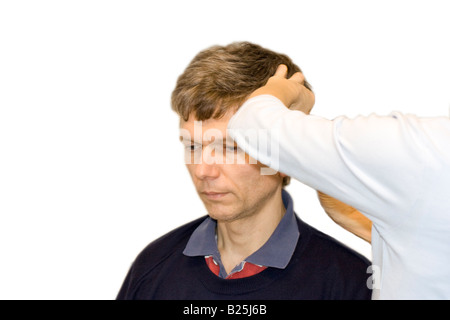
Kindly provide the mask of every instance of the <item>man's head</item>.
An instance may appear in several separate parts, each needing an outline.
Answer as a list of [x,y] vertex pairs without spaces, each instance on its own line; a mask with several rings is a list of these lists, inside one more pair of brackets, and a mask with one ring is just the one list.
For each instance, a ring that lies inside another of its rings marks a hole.
[[[281,63],[288,67],[288,78],[297,72],[301,72],[300,68],[292,62],[288,56],[271,51],[258,45],[246,42],[239,42],[224,46],[214,46],[197,54],[180,77],[172,94],[172,109],[178,113],[183,120],[187,121],[192,112],[197,120],[218,119],[230,109],[236,110],[252,92],[264,85],[275,72]],[[311,90],[310,84],[306,80],[304,86]]]
[[[231,44],[227,46],[215,46],[201,52],[194,58],[180,77],[172,94],[172,108],[180,117],[180,127],[182,134],[182,140],[185,145],[186,164],[195,186],[210,215],[215,219],[230,221],[250,215],[258,211],[272,199],[277,192],[281,192],[281,188],[289,183],[289,177],[279,173],[272,175],[261,175],[261,164],[244,153],[228,136],[226,129],[229,120],[252,92],[265,84],[281,63],[288,67],[288,77],[301,70],[285,55],[276,53],[251,43],[244,42]],[[310,90],[310,86],[305,80],[305,86]]]

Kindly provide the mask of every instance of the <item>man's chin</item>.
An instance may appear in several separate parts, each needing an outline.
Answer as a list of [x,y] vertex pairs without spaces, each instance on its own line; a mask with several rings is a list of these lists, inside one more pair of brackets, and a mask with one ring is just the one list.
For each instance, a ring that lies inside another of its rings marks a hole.
[[208,208],[208,213],[211,218],[219,222],[230,222],[239,219],[239,214],[229,210],[225,212],[221,210],[217,210],[217,208],[213,209],[212,208]]

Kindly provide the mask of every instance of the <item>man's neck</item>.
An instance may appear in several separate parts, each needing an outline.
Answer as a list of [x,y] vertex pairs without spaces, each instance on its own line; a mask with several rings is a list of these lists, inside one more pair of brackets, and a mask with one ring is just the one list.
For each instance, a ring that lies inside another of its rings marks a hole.
[[277,193],[274,197],[268,199],[264,206],[256,212],[242,218],[232,221],[218,221],[217,226],[217,242],[219,251],[221,255],[221,259],[227,273],[230,273],[233,268],[264,245],[270,237],[280,222],[286,211],[282,201],[281,193]]

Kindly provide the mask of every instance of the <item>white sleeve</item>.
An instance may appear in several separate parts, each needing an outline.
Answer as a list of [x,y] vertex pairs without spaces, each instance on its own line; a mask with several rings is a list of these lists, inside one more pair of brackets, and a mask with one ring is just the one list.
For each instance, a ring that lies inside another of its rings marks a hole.
[[[450,122],[448,118],[423,119],[396,113],[384,117],[373,115],[351,119],[340,117],[330,120],[287,109],[277,98],[265,94],[248,100],[237,112],[230,121],[228,127],[230,135],[242,149],[255,159],[308,185],[350,205],[367,215],[375,222],[383,223],[391,212],[408,212],[425,187],[432,183],[433,175],[439,175],[439,169],[450,164]],[[269,131],[272,139],[276,139],[276,147],[262,148],[248,135],[261,130]],[[396,217],[388,217],[390,223],[396,222],[391,219],[405,219],[397,214]]]

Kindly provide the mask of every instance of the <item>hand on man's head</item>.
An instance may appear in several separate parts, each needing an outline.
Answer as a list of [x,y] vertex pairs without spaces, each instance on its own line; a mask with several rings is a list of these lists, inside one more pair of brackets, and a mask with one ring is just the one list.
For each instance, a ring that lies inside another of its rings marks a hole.
[[261,95],[268,94],[274,96],[282,101],[285,106],[292,110],[298,110],[303,112],[309,114],[315,102],[315,97],[313,92],[304,86],[305,80],[304,76],[301,72],[297,72],[289,78],[287,78],[288,68],[284,65],[280,65],[277,69],[275,73],[267,82],[264,86],[254,91],[249,98],[255,97]]

